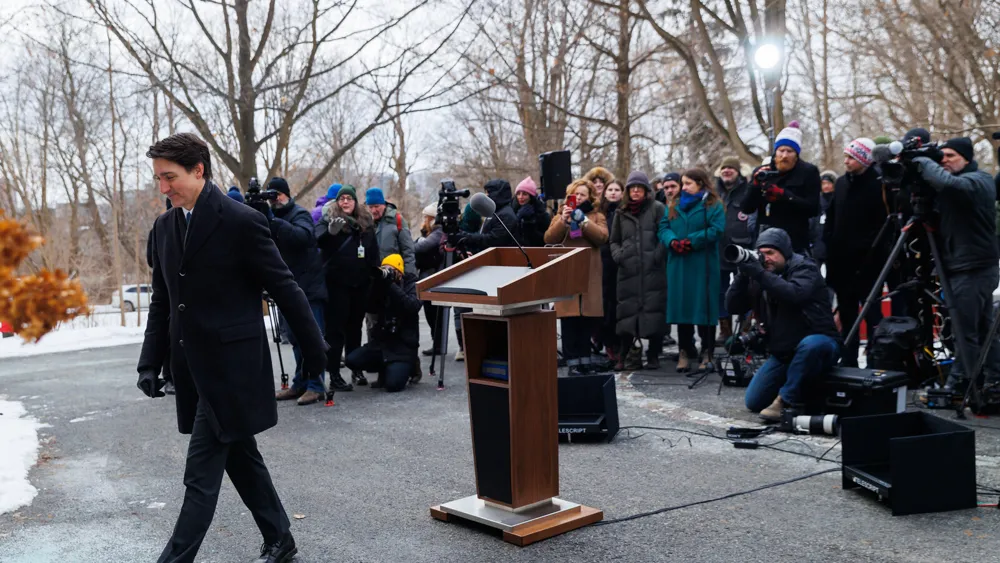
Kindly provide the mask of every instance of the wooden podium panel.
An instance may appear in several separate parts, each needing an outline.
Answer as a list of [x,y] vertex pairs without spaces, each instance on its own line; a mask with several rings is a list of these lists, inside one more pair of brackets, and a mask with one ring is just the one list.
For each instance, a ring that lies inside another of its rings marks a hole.
[[[539,311],[507,317],[463,314],[463,326],[472,428],[474,459],[477,477],[477,490],[480,498],[515,509],[558,496],[558,407],[557,400],[555,311]],[[507,360],[509,377],[507,382],[482,376],[481,365],[485,359]],[[511,493],[497,498],[496,493],[507,491]]]

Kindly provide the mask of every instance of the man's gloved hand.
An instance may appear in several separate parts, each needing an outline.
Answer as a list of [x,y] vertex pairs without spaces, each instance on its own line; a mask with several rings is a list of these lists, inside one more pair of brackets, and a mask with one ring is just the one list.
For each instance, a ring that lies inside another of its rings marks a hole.
[[788,197],[783,188],[773,185],[771,185],[765,190],[764,195],[765,199],[769,202],[774,203],[774,202],[786,200]]
[[749,260],[737,264],[738,270],[752,279],[758,279],[765,271],[762,263],[758,260]]
[[448,243],[456,247],[461,247],[465,245],[469,237],[469,234],[464,232],[459,232],[455,234],[448,236]]
[[158,378],[158,373],[151,370],[147,370],[140,373],[137,383],[137,387],[147,396],[153,398],[164,397],[165,393],[161,391],[166,382]]
[[763,166],[757,170],[754,174],[752,181],[754,186],[758,188],[763,188],[764,182],[763,175],[767,172],[771,170],[770,166]]
[[303,355],[303,368],[302,366],[303,375],[308,379],[319,379],[326,369],[327,363],[327,358],[326,353],[330,346],[324,342],[322,349],[309,351]]
[[347,226],[347,222],[344,218],[340,217],[335,217],[330,220],[328,227],[328,231],[330,235],[337,235]]

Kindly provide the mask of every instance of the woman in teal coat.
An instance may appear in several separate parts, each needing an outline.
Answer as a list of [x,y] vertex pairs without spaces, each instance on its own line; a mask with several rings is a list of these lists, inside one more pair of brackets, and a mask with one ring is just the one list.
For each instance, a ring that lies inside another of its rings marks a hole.
[[712,369],[719,301],[717,297],[720,290],[720,243],[725,227],[725,207],[716,193],[708,173],[701,169],[689,169],[682,176],[682,188],[678,198],[669,203],[668,210],[659,223],[658,238],[668,249],[667,268],[667,301],[666,324],[678,324],[679,361],[676,368],[680,372],[690,371],[690,360],[699,356],[694,341],[694,327],[697,326],[702,345],[700,370]]

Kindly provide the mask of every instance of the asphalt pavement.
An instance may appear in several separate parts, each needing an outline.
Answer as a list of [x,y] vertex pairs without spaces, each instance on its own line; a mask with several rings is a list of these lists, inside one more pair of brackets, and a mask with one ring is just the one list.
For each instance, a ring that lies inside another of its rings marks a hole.
[[[708,500],[831,469],[839,470],[749,494],[640,518],[581,529],[521,549],[482,530],[431,519],[428,507],[475,493],[468,411],[463,366],[448,358],[445,390],[439,392],[429,378],[397,395],[366,388],[336,395],[336,406],[279,404],[279,425],[257,438],[289,515],[300,550],[297,562],[456,562],[649,561],[764,562],[863,561],[888,562],[995,561],[1000,548],[1000,511],[993,507],[897,518],[867,493],[842,490],[835,438],[773,436],[771,449],[743,450],[705,434],[721,435],[732,421],[751,426],[756,420],[741,408],[742,389],[724,388],[719,396],[715,377],[693,391],[686,388],[688,379],[664,370],[618,375],[617,386],[621,425],[672,428],[668,430],[625,429],[611,444],[568,444],[560,446],[560,498],[603,509],[608,521],[669,507]],[[0,393],[23,403],[43,424],[41,457],[29,478],[40,491],[32,505],[0,517],[0,563],[154,561],[170,534],[182,500],[186,437],[178,434],[172,400],[144,398],[135,386],[138,344],[111,348],[6,360],[0,366]],[[256,556],[261,539],[250,516],[226,478],[215,519],[197,560],[205,562],[248,562]],[[1000,420],[969,420],[971,424],[997,427],[977,430],[978,482],[1000,489]],[[982,496],[981,503],[995,503],[997,498]],[[290,348],[282,346],[285,359],[290,362]],[[934,483],[927,483],[927,494],[934,494]]]

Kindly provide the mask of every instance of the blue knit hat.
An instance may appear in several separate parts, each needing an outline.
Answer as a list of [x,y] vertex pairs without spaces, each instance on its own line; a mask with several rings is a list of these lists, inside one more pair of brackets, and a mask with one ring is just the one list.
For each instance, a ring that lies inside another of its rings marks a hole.
[[783,146],[791,147],[797,155],[801,152],[802,132],[797,121],[792,121],[785,128],[780,131],[775,140],[774,147],[774,151]]
[[328,200],[335,200],[339,191],[343,186],[339,183],[333,183],[328,189],[326,196]]
[[371,187],[366,191],[366,195],[365,204],[368,205],[386,204],[383,191],[379,188],[375,187]]
[[236,186],[231,186],[227,192],[227,196],[239,203],[245,203],[244,197],[240,191]]

